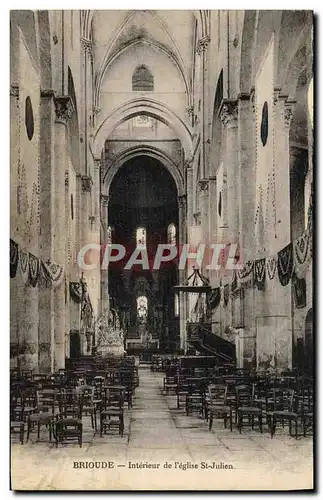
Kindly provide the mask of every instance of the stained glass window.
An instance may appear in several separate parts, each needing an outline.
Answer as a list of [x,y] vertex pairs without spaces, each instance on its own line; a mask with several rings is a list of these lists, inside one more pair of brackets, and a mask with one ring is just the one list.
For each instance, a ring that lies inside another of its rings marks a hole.
[[139,227],[136,232],[136,239],[137,247],[141,247],[145,248],[146,246],[146,229],[142,227]]
[[149,70],[145,65],[141,65],[136,68],[134,73],[132,77],[132,90],[135,91],[153,91],[154,89],[154,78],[150,71]]
[[112,230],[111,226],[108,226],[107,231],[107,244],[110,245],[112,244]]
[[176,228],[174,224],[170,224],[168,227],[167,234],[167,238],[168,244],[172,245],[176,245]]
[[138,319],[142,322],[146,322],[148,314],[148,301],[146,296],[139,296],[137,299],[137,313]]

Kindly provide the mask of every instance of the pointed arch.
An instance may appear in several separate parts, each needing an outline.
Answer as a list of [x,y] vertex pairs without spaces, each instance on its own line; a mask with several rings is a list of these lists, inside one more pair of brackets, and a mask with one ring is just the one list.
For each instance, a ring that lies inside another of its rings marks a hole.
[[114,129],[123,122],[140,114],[150,116],[164,123],[175,131],[176,135],[181,141],[185,153],[185,157],[188,158],[192,156],[192,139],[191,134],[186,125],[173,111],[162,103],[148,98],[137,98],[127,102],[112,112],[111,115],[104,120],[99,127],[95,135],[92,146],[92,153],[95,158],[99,158],[104,144]]
[[117,156],[111,166],[103,176],[103,180],[107,194],[108,194],[112,181],[121,166],[127,161],[138,156],[147,155],[161,162],[162,165],[169,171],[173,178],[177,188],[178,196],[180,196],[185,193],[183,176],[178,168],[170,157],[164,152],[155,147],[147,145],[142,145],[138,146],[135,146],[124,151]]

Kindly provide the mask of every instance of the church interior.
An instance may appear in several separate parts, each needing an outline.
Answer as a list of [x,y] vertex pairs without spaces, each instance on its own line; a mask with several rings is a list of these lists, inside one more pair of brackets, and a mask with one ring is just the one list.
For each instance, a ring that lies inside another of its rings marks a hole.
[[[313,335],[313,275],[312,271],[314,135],[313,112],[313,11],[301,10],[11,10],[10,15],[10,426],[12,437],[12,482],[14,489],[109,489],[107,474],[90,466],[81,478],[69,464],[85,450],[92,461],[112,460],[122,466],[136,460],[183,460],[186,465],[204,460],[234,471],[220,473],[227,488],[271,484],[270,470],[275,470],[278,483],[283,468],[295,488],[309,488],[312,482],[314,342]],[[196,475],[169,476],[168,488],[203,488]],[[142,487],[145,466],[139,475],[117,476],[115,489]],[[237,474],[251,463],[262,472],[242,485]],[[166,488],[157,471],[148,471],[157,487]],[[220,246],[218,265],[206,258]],[[199,261],[201,245],[207,249]],[[72,459],[65,454],[76,449]],[[21,465],[29,460],[24,473]]]

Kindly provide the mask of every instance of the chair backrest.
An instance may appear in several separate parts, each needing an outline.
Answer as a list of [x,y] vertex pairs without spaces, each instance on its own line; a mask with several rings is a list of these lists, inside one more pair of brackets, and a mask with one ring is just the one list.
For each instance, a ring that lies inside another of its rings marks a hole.
[[226,385],[222,384],[210,384],[208,387],[208,391],[210,402],[210,404],[215,405],[226,405],[227,395],[227,393],[228,389]]
[[57,390],[53,389],[42,389],[37,391],[37,408],[39,412],[52,412],[54,415],[56,401],[57,399]]
[[247,384],[243,385],[236,385],[236,389],[237,403],[238,406],[247,406],[253,404],[254,396],[254,389],[253,385]]
[[125,389],[118,389],[106,387],[104,390],[104,396],[103,400],[104,408],[106,409],[110,407],[112,407],[123,408],[124,404]]

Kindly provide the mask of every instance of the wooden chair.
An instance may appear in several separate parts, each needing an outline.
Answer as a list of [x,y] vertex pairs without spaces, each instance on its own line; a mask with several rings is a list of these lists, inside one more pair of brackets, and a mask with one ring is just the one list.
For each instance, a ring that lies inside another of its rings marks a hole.
[[124,430],[124,390],[117,391],[107,387],[104,391],[105,392],[104,399],[104,410],[101,411],[100,416],[100,434],[101,438],[105,432],[107,428],[117,427],[121,436],[123,436]]
[[37,409],[35,413],[29,415],[27,426],[27,436],[26,441],[28,442],[30,433],[31,433],[36,423],[37,425],[37,438],[40,439],[40,428],[42,424],[48,427],[49,433],[49,440],[51,443],[52,437],[52,427],[54,420],[55,412],[55,408],[57,393],[57,389],[46,389],[42,390],[37,390]]
[[97,430],[97,417],[98,401],[95,397],[95,390],[94,386],[82,385],[77,388],[77,392],[80,402],[82,409],[82,415],[90,414],[91,420],[91,425],[93,429]]
[[11,391],[10,394],[10,433],[19,433],[20,440],[21,444],[24,444],[25,423],[23,419],[23,413],[24,405],[22,396],[20,391]]
[[73,393],[66,391],[61,393],[59,400],[59,414],[55,416],[56,420],[54,427],[54,435],[56,443],[57,448],[59,443],[67,442],[76,439],[80,447],[82,447],[83,428],[82,421],[82,408],[81,403],[77,396],[75,389]]
[[[298,438],[299,423],[303,420],[303,417],[299,399],[294,389],[274,389],[273,394],[272,410],[267,411],[270,428],[271,437],[273,437],[279,423],[283,428],[286,421],[287,423],[288,421],[289,435]],[[295,432],[293,435],[293,423],[295,427]]]
[[212,430],[213,422],[214,418],[223,418],[224,422],[224,427],[227,428],[227,421],[229,418],[230,427],[230,431],[232,431],[232,407],[227,404],[227,393],[228,389],[227,386],[219,384],[211,384],[208,388],[209,401],[208,408],[209,428],[210,432]]
[[259,403],[255,398],[254,390],[254,386],[246,385],[236,386],[237,396],[237,427],[240,433],[241,433],[243,425],[245,422],[243,417],[247,417],[249,425],[254,429],[255,417],[258,419],[259,429],[261,433],[263,432],[262,425],[262,407]]

